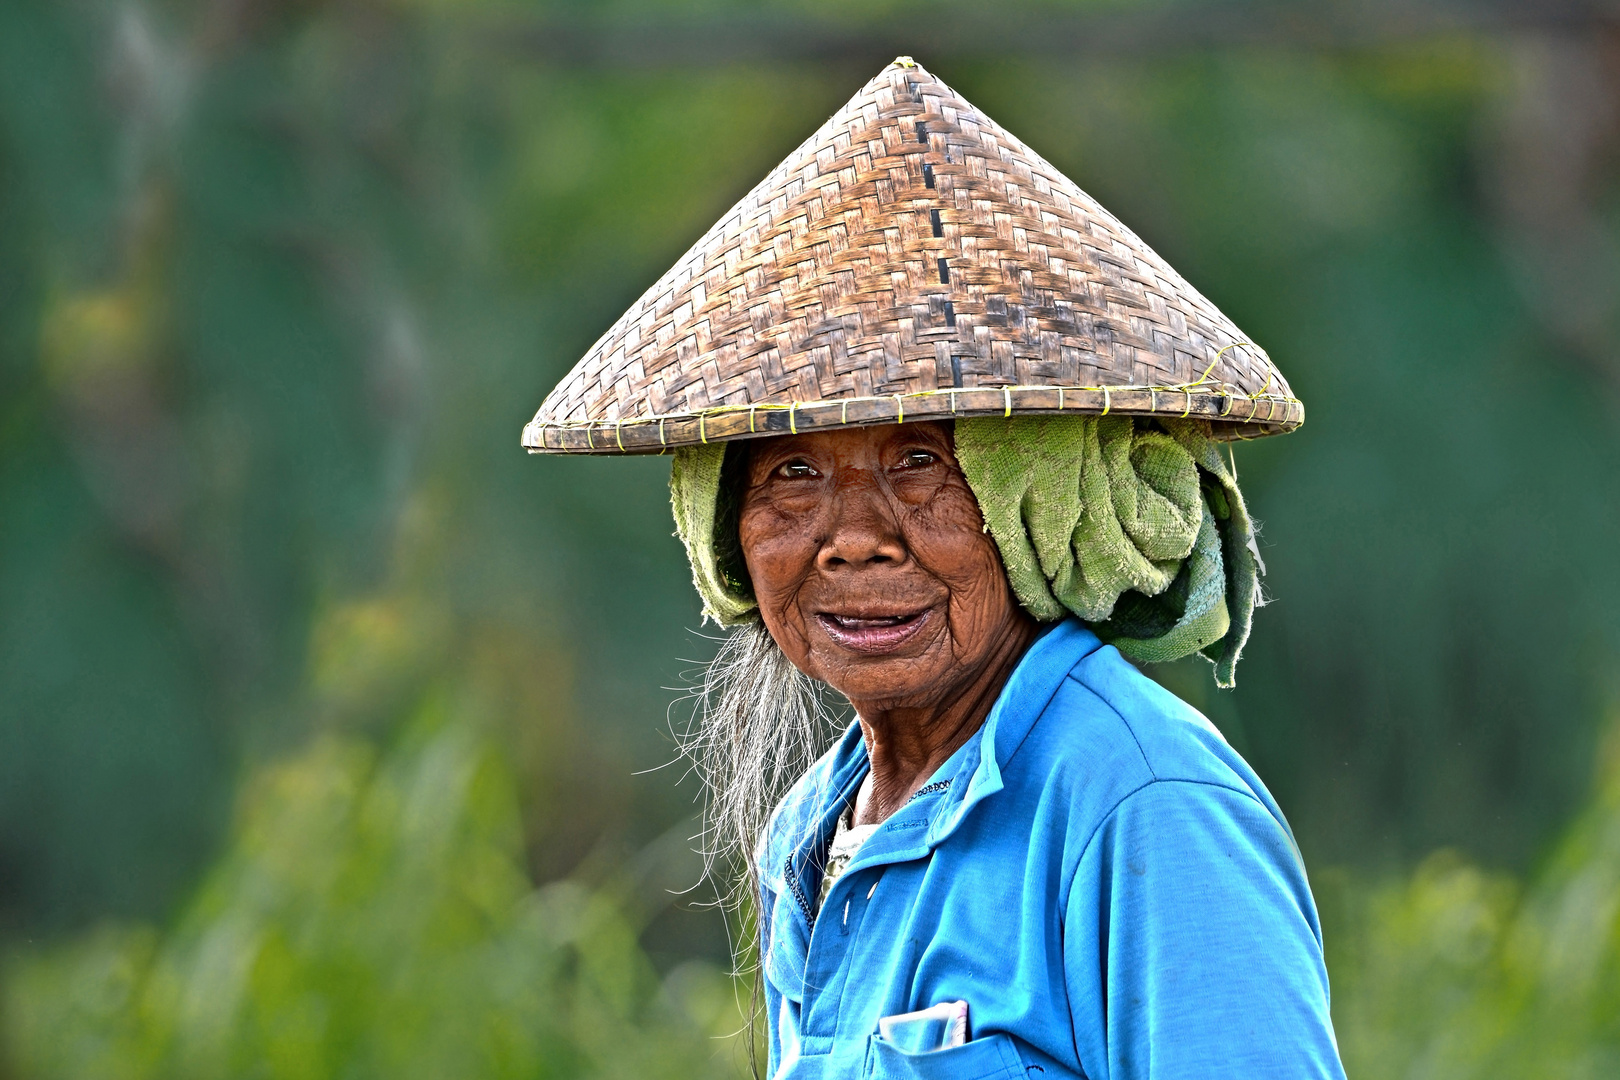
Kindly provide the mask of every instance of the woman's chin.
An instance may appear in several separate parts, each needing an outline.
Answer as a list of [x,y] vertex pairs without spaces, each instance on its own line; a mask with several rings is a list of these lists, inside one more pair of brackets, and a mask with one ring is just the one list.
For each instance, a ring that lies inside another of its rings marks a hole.
[[816,674],[858,707],[887,708],[935,705],[955,682],[959,673],[949,661],[941,663],[931,641],[914,642],[915,647],[876,653],[855,651],[824,644],[815,660]]

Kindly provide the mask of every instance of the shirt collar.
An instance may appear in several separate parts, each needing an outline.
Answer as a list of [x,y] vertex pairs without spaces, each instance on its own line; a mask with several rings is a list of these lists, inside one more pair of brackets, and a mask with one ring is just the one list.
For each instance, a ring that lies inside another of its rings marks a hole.
[[1020,748],[1071,669],[1102,644],[1081,621],[1071,618],[1045,629],[1017,664],[977,735],[969,741],[970,754],[964,758],[950,789],[942,792],[928,831],[929,847],[936,845],[955,830],[977,803],[1003,789],[1002,770]]
[[[891,815],[861,849],[846,873],[867,865],[921,857],[951,834],[977,803],[1003,789],[1002,768],[1012,759],[1072,668],[1102,644],[1082,622],[1072,618],[1044,629],[1016,666],[979,731],[959,749],[911,801]],[[796,867],[816,853],[869,768],[858,720],[794,787],[778,809],[760,847],[759,869],[766,886],[781,892],[790,859]]]

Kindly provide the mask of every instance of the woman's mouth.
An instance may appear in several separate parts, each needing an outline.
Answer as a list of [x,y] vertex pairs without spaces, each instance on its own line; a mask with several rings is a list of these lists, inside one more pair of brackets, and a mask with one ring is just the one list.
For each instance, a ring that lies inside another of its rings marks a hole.
[[932,609],[902,615],[883,615],[820,613],[816,618],[829,637],[837,644],[849,650],[870,655],[880,655],[893,652],[917,635],[929,618]]

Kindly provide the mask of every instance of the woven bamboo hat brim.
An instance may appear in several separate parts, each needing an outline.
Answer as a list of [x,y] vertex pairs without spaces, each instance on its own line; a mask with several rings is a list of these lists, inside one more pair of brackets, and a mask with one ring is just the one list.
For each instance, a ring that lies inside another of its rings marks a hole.
[[1060,172],[920,66],[903,57],[882,71],[720,220],[606,332],[551,393],[523,432],[522,444],[533,452],[646,453],[691,444],[860,424],[976,416],[1065,413],[1189,416],[1211,420],[1217,438],[1245,438],[1290,431],[1303,422],[1303,408],[1270,358],[1141,240]]

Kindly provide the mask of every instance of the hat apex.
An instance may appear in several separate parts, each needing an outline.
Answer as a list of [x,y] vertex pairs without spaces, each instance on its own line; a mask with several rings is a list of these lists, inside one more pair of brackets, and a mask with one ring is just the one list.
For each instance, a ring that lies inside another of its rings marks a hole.
[[645,453],[685,445],[839,426],[968,416],[1061,413],[1191,416],[1210,420],[1216,438],[1244,438],[1290,431],[1303,422],[1303,407],[1267,355],[1128,228],[1060,172],[910,58],[901,56],[875,77],[714,225],[616,321],[547,397],[521,438],[531,452]]

